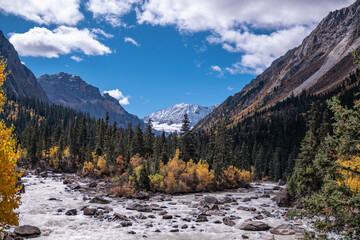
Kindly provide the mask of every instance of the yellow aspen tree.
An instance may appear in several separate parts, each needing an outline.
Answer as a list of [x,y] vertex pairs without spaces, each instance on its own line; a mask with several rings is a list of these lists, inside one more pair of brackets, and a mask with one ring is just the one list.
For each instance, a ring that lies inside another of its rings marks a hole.
[[[20,188],[15,186],[18,180],[22,173],[17,173],[15,170],[16,163],[18,159],[18,154],[16,150],[16,143],[14,138],[12,134],[13,128],[7,128],[3,120],[1,120],[0,123],[0,224],[1,226],[0,231],[3,231],[6,225],[18,225],[18,215],[14,211],[18,206],[20,200],[19,189]],[[0,87],[2,86],[5,80],[6,76],[5,72],[6,64],[2,58],[0,61]],[[2,108],[5,102],[5,98],[3,90],[0,90],[0,111],[2,111]]]

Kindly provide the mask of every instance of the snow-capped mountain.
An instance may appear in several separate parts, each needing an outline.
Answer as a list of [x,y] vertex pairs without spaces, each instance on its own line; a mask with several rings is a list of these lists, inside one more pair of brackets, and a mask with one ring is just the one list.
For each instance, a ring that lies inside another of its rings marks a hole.
[[142,119],[146,124],[150,118],[153,122],[153,129],[160,131],[164,131],[168,133],[179,131],[181,127],[183,118],[186,112],[190,121],[190,126],[193,127],[202,119],[214,110],[218,105],[218,104],[207,107],[202,106],[195,104],[191,104],[181,103],[173,106],[169,108],[160,110],[156,112],[146,116]]

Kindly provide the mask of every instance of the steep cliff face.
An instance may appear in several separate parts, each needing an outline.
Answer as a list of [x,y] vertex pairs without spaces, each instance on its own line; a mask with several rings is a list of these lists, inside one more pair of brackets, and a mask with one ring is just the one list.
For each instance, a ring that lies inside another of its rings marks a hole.
[[356,68],[351,52],[360,49],[360,0],[358,0],[352,5],[346,8],[332,12],[322,20],[315,30],[307,37],[303,41],[301,45],[296,48],[289,51],[283,56],[275,60],[263,73],[253,80],[238,93],[228,98],[216,109],[201,121],[196,127],[206,129],[214,125],[221,119],[227,119],[231,126],[237,124],[245,117],[257,111],[260,111],[285,99],[292,95],[296,96],[305,91],[310,94],[317,94],[326,92],[332,89],[344,80],[346,76]]
[[187,114],[190,122],[190,126],[193,127],[202,119],[214,110],[218,105],[214,105],[207,107],[201,106],[196,104],[192,104],[180,103],[182,104],[177,104],[169,108],[160,110],[144,117],[143,120],[146,123],[150,118],[153,122],[153,126],[156,130],[160,131],[164,131],[169,133],[171,132],[180,131],[185,112]]
[[65,73],[58,73],[60,74],[48,75],[44,75],[38,78],[38,81],[45,90],[51,102],[56,104],[60,104],[80,111],[89,113],[92,116],[98,118],[104,118],[107,111],[109,114],[109,118],[110,122],[117,122],[120,127],[127,127],[130,122],[135,126],[140,123],[142,125],[144,124],[134,115],[128,113],[119,103],[116,99],[107,94],[101,94],[98,88],[88,84],[78,76]]
[[36,78],[32,72],[24,65],[21,62],[16,51],[13,46],[3,34],[3,33],[0,29],[0,54],[7,62],[7,67],[8,75],[3,88],[19,97],[35,97],[40,99],[43,101],[49,101],[48,97],[42,87],[38,83]]

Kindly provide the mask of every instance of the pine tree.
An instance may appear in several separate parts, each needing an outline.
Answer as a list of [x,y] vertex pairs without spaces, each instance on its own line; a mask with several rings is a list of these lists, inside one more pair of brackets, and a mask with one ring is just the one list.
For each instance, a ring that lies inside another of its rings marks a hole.
[[79,147],[79,160],[82,165],[86,159],[88,152],[87,153],[88,149],[87,146],[89,142],[89,139],[87,125],[86,119],[87,118],[83,117],[79,133],[80,132],[78,141],[80,146]]
[[264,177],[263,173],[264,175],[265,154],[263,146],[261,146],[259,151],[256,155],[254,162],[254,164],[255,172],[254,170],[255,178],[260,179],[262,179]]
[[150,190],[150,180],[148,176],[148,171],[146,165],[147,164],[143,164],[139,173],[139,178],[138,183],[139,189],[146,190]]
[[196,157],[196,152],[194,135],[191,131],[190,126],[190,122],[188,118],[188,116],[185,112],[184,117],[184,118],[182,122],[182,126],[180,132],[180,138],[179,147],[181,156],[179,157],[182,159],[186,162]]
[[300,152],[296,161],[294,172],[290,179],[289,188],[290,192],[294,195],[305,196],[310,194],[320,189],[322,182],[321,176],[319,176],[319,172],[314,163],[315,157],[318,152],[320,143],[320,136],[319,131],[321,123],[321,119],[317,107],[315,103],[313,103],[309,114],[309,120],[308,124],[309,128],[304,138],[301,143]]
[[131,155],[133,156],[137,154],[141,155],[139,156],[144,156],[144,146],[143,133],[141,129],[140,124],[138,124],[135,131],[135,134],[132,141],[131,148]]
[[153,153],[154,139],[154,134],[152,130],[152,121],[153,120],[149,119],[146,127],[145,136],[144,138],[145,142],[145,157],[147,158],[151,158]]
[[233,158],[232,157],[232,140],[226,127],[226,125],[224,121],[223,121],[218,125],[217,130],[217,132],[215,140],[215,152],[214,165],[215,175],[219,176],[222,172],[224,168],[228,167],[232,162]]
[[48,155],[51,147],[51,132],[50,127],[47,122],[45,124],[43,136],[43,143],[45,154]]
[[250,156],[248,151],[248,147],[245,141],[244,141],[241,147],[240,154],[240,159],[239,168],[241,169],[250,170],[251,163],[250,162]]

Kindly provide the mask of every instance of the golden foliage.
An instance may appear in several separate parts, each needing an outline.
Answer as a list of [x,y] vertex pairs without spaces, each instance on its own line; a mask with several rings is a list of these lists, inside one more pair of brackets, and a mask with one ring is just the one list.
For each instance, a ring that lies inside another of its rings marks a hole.
[[253,175],[251,172],[244,170],[240,170],[233,166],[229,166],[228,168],[224,170],[223,175],[223,179],[225,182],[225,187],[228,188],[233,188],[233,187],[238,185],[241,181],[250,182],[253,177]]
[[[0,121],[0,195],[0,210],[0,224],[2,229],[4,229],[6,225],[18,225],[18,217],[14,210],[18,208],[18,204],[20,199],[18,192],[20,188],[15,186],[21,174],[15,171],[15,167],[19,156],[16,150],[16,143],[13,137],[12,133],[13,129],[6,127],[4,121]],[[5,80],[6,76],[4,72],[6,67],[4,60],[0,60],[0,87],[2,86]],[[2,107],[5,101],[5,97],[2,90],[0,92],[0,111],[2,111]]]
[[350,188],[354,193],[360,191],[360,175],[354,172],[359,172],[360,168],[360,156],[355,156],[353,155],[346,158],[343,156],[337,161],[343,168],[338,170],[341,173],[342,177],[341,181],[338,181],[338,184],[341,185],[343,184]]
[[138,154],[134,155],[130,160],[130,163],[133,167],[134,169],[138,167],[143,165],[144,161],[144,159]]

